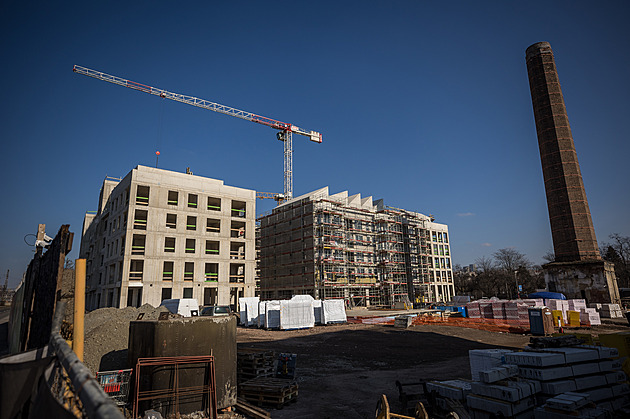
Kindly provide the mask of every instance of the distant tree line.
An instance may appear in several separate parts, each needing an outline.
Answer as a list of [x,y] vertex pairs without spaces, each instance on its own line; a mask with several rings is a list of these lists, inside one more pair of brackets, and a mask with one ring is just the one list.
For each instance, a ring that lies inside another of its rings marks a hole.
[[[531,263],[524,254],[513,248],[504,248],[496,251],[489,257],[483,256],[475,260],[476,268],[475,272],[464,272],[460,265],[454,265],[454,281],[456,295],[470,295],[476,298],[488,297],[511,298],[524,297],[528,294],[545,287],[544,274],[542,268]],[[610,242],[602,242],[599,249],[603,259],[614,263],[619,288],[630,288],[630,237],[617,234],[610,234]],[[553,252],[547,252],[542,258],[552,263],[555,259]],[[517,289],[520,284],[522,290]]]
[[476,267],[476,272],[463,272],[459,265],[454,265],[454,282],[456,295],[470,295],[475,298],[490,297],[496,296],[500,298],[513,299],[520,297],[525,297],[530,293],[545,287],[544,276],[539,266],[534,266],[524,254],[512,248],[503,248],[493,253],[491,257],[480,257],[475,261]]

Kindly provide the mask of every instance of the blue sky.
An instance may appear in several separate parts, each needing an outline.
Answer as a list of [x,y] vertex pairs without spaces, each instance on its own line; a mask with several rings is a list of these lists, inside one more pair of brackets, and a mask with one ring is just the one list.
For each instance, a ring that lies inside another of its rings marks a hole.
[[[122,177],[138,164],[155,165],[155,150],[160,149],[159,167],[221,179],[230,185],[272,192],[282,192],[283,167],[282,146],[270,128],[134,91],[72,73],[76,64],[175,92],[185,93],[321,132],[325,142],[316,145],[299,136],[294,136],[294,194],[298,195],[322,187],[384,199],[388,205],[435,215],[437,221],[449,225],[454,263],[468,264],[501,248],[514,247],[539,264],[552,245],[525,62],[525,49],[534,42],[549,41],[554,52],[598,240],[606,241],[611,233],[630,235],[628,177],[630,143],[625,122],[630,110],[628,2],[552,1],[507,2],[350,1],[116,2],[36,2],[4,1],[0,6],[0,42],[2,64],[0,115],[2,188],[0,258],[0,279],[10,269],[10,286],[16,285],[33,254],[23,237],[36,232],[37,223],[45,223],[51,237],[65,223],[75,234],[73,258],[77,258],[84,212],[95,209],[104,176]],[[258,200],[258,213],[272,209],[272,200]]]

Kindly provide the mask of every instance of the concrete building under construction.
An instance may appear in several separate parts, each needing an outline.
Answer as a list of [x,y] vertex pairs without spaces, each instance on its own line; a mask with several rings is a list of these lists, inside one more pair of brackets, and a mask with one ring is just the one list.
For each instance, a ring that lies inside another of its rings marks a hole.
[[349,196],[347,192],[330,195],[327,186],[316,191],[293,199],[273,209],[271,213],[260,218],[260,290],[262,299],[288,298],[297,294],[309,294],[318,299],[344,299],[356,306],[392,306],[399,302],[416,301],[449,301],[454,293],[448,226],[434,222],[433,217],[410,211],[386,206],[382,200],[373,201],[371,197],[362,198],[360,194]]
[[166,298],[196,298],[202,305],[238,305],[238,298],[254,296],[255,245],[255,191],[224,185],[223,181],[138,165],[122,179],[105,178],[101,189],[98,210],[85,216],[79,258],[86,258],[86,308],[139,306],[145,303],[157,306]]

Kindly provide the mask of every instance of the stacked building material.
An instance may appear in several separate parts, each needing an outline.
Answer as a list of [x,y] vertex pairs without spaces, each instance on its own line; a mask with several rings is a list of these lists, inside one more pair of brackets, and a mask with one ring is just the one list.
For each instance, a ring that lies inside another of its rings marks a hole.
[[572,300],[567,300],[569,310],[578,311],[578,312],[582,310],[587,308],[585,299],[570,299]]
[[[562,313],[562,317],[563,323],[566,323],[568,319],[568,315],[567,313],[569,309],[569,304],[567,300],[550,299],[545,300],[545,305],[553,311],[559,311]],[[555,318],[555,312],[554,315]]]
[[537,407],[534,411],[534,418],[537,419],[602,419],[609,417],[609,413],[602,409],[596,408],[591,401],[589,394],[570,392],[566,392],[549,399],[543,406]]
[[237,353],[237,381],[239,385],[245,382],[258,377],[271,377],[274,373],[274,366],[275,354],[273,351],[251,348],[238,348]]
[[332,299],[330,300],[324,300],[320,303],[322,303],[321,315],[321,323],[324,324],[341,323],[345,323],[347,319],[344,300],[338,299]]
[[466,401],[473,418],[495,417],[499,415],[506,417],[530,417],[536,404],[535,394],[540,393],[540,386],[537,382],[525,380],[516,381],[519,369],[516,365],[506,364],[502,366],[479,372],[479,381],[472,382],[471,391]]
[[479,303],[480,314],[480,318],[490,319],[494,319],[493,314],[494,312],[492,304],[492,300],[480,300]]
[[480,302],[478,301],[474,301],[466,304],[467,316],[470,318],[476,319],[481,318]]
[[580,322],[586,326],[597,325],[601,325],[601,320],[599,314],[595,308],[585,308],[580,311]]
[[471,373],[473,381],[479,381],[479,372],[500,366],[506,362],[504,357],[506,353],[511,353],[511,350],[503,349],[478,349],[469,351],[469,357]]
[[491,305],[492,309],[492,318],[497,319],[505,320],[506,319],[506,315],[504,305],[505,301],[503,300],[494,300],[496,301],[492,301]]
[[315,326],[315,321],[313,305],[311,301],[301,300],[296,301],[290,300],[280,300],[280,329],[285,330],[311,328]]
[[252,326],[258,324],[259,308],[259,297],[245,297],[239,298],[240,316],[240,325],[245,326]]
[[528,308],[531,306],[522,301],[518,300],[504,302],[504,309],[506,317],[510,324],[515,324],[522,327],[527,328],[529,327],[529,323]]
[[432,399],[434,400],[438,407],[446,411],[452,411],[452,401],[456,401],[456,403],[465,404],[467,396],[471,390],[471,381],[467,380],[459,379],[458,380],[432,381],[426,383],[426,391],[432,395]]
[[506,362],[519,366],[518,377],[538,381],[541,386],[541,393],[539,399],[543,402],[550,398],[569,391],[577,391],[588,394],[594,403],[607,410],[614,410],[629,401],[627,397],[630,392],[630,387],[624,381],[628,378],[621,370],[621,362],[615,359],[618,355],[618,351],[614,348],[581,345],[581,346],[545,349],[534,352],[530,351],[509,353],[505,355]]
[[622,310],[618,304],[601,304],[601,308],[599,309],[599,313],[602,318],[608,318],[612,319],[619,318],[623,318],[624,316]]

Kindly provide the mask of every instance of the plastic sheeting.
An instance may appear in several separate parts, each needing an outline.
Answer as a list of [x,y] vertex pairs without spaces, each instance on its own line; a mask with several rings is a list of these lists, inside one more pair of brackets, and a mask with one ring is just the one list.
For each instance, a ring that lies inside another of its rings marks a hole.
[[315,319],[312,301],[298,300],[293,301],[291,300],[280,301],[280,328],[284,330],[291,329],[309,328],[314,327]]
[[240,324],[246,326],[252,326],[258,324],[259,309],[259,297],[243,297],[239,299],[240,315]]
[[347,318],[345,310],[345,304],[344,300],[338,299],[340,300],[326,300],[322,301],[322,307],[321,311],[322,315],[322,323],[324,324],[346,322]]
[[267,301],[265,305],[265,314],[264,325],[266,329],[273,328],[280,328],[280,323],[281,301]]

